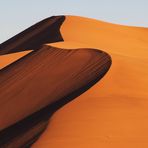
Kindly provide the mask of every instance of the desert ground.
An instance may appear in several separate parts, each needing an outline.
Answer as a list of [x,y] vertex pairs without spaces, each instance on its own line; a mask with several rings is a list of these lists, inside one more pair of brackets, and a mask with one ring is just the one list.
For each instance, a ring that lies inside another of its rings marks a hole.
[[[148,148],[148,66],[148,28],[138,27],[126,26],[104,22],[92,19],[75,16],[65,16],[65,19],[59,28],[60,30],[60,36],[54,40],[50,41],[46,39],[46,41],[39,43],[45,45],[46,47],[61,48],[66,50],[64,51],[72,50],[72,51],[80,48],[100,50],[110,55],[112,63],[110,68],[103,78],[88,90],[60,108],[51,116],[47,128],[32,146],[34,148],[50,148],[48,147],[57,148],[109,148],[142,148]],[[7,68],[12,69],[14,63],[17,63],[17,59],[30,54],[36,50],[35,46],[29,46],[24,50],[21,49],[25,47],[25,44],[18,46],[17,52],[12,52],[10,47],[4,50],[2,50],[0,58],[1,61],[0,66],[2,72],[0,73],[3,77],[3,70],[7,71]],[[1,127],[4,128],[10,123],[14,123],[28,116],[29,112],[26,116],[21,116],[16,117],[14,112],[13,117],[9,117],[10,120],[6,122],[2,122]],[[66,73],[68,77],[76,68],[72,68]],[[74,64],[78,62],[75,58],[73,62],[69,62],[70,66],[74,61]],[[30,110],[30,114],[38,110],[36,105],[36,110]],[[26,109],[31,107],[26,103]],[[59,88],[52,94],[59,92]],[[71,83],[71,81],[66,81],[66,83]],[[68,63],[64,64],[67,68]],[[87,81],[87,76],[85,76],[85,80]],[[61,89],[65,89],[63,85]],[[82,77],[84,74],[82,71]],[[19,108],[17,112],[20,112]]]

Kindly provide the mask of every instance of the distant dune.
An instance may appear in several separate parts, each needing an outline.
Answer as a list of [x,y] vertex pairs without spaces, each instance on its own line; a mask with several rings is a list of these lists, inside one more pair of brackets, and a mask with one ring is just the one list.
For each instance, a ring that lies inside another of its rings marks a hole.
[[[3,68],[13,62],[18,59],[18,56],[22,57],[24,55],[28,54],[28,52],[33,51],[31,50],[36,50],[46,43],[50,43],[59,41],[63,41],[63,39],[60,33],[60,27],[63,22],[65,18],[64,16],[60,16],[54,17],[55,16],[48,18],[34,25],[17,35],[5,42],[0,45],[0,55],[2,55],[0,58],[0,59],[2,62],[0,64],[0,68]],[[10,53],[15,53],[15,54],[9,56],[5,55],[6,54],[12,54]],[[16,51],[17,52],[21,52],[22,53],[18,53],[16,56]],[[7,58],[5,58],[5,56],[9,57]],[[29,49],[30,51],[28,51]]]
[[[0,60],[3,59],[3,64],[0,65],[2,69],[0,72],[0,92],[2,92],[0,96],[1,100],[0,125],[1,129],[0,136],[2,140],[1,145],[5,147],[30,145],[35,142],[32,147],[39,148],[60,148],[99,148],[120,148],[124,147],[144,148],[148,148],[148,131],[147,127],[148,121],[148,56],[148,29],[140,27],[132,27],[113,24],[86,18],[71,16],[61,16],[59,17],[53,17],[39,23],[38,28],[42,28],[40,31],[34,27],[7,41],[0,46]],[[103,77],[100,81],[89,90],[87,89]],[[40,133],[48,126],[44,133],[39,137]],[[26,56],[17,61],[18,58],[24,56],[24,51]],[[14,133],[19,128],[21,132]],[[74,91],[74,95],[68,95]],[[109,72],[104,76],[108,70],[110,66]],[[48,124],[49,117],[51,122]],[[20,54],[15,57],[14,54]],[[86,92],[80,96],[85,90]],[[8,118],[3,119],[7,115]]]

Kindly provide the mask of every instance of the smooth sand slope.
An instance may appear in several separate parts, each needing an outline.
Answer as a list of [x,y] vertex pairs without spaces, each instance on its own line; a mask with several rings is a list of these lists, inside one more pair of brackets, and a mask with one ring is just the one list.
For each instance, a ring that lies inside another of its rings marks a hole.
[[34,144],[33,148],[60,148],[120,148],[147,148],[148,146],[148,69],[148,28],[131,27],[116,25],[99,21],[77,17],[67,16],[65,21],[62,26],[61,32],[64,42],[53,44],[51,44],[57,47],[68,48],[88,47],[102,49],[110,54],[113,62],[110,70],[104,78],[96,85],[79,97],[65,106],[54,114],[47,129],[38,141]]

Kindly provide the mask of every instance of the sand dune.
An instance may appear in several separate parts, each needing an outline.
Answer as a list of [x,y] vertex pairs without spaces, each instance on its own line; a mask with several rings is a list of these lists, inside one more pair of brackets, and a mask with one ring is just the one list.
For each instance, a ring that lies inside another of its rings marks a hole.
[[47,148],[45,147],[59,148],[57,147],[72,148],[99,148],[97,147],[105,148],[118,147],[122,148],[128,147],[141,148],[139,147],[148,148],[148,131],[147,126],[148,122],[147,118],[148,118],[148,69],[148,29],[146,28],[122,26],[123,25],[116,25],[99,21],[78,17],[67,16],[65,21],[60,30],[65,42],[51,44],[54,46],[65,48],[89,47],[102,49],[110,54],[112,58],[112,65],[108,74],[96,85],[75,100],[71,102],[55,113],[52,118],[48,127],[48,128],[34,146],[35,148],[42,147]]
[[[0,72],[0,99],[1,108],[0,117],[0,130],[4,129],[9,126],[12,125],[30,115],[51,104],[60,100],[70,100],[78,96],[89,88],[102,78],[109,68],[111,64],[110,56],[106,53],[98,50],[92,49],[85,49],[69,50],[65,50],[44,45],[44,46],[36,51],[34,51],[7,67],[2,69]],[[10,144],[9,134],[11,136],[10,130],[6,130],[2,132],[7,134],[9,142],[6,141],[7,148],[9,144],[18,147],[17,143],[18,140],[13,142],[13,137]],[[19,148],[23,144],[26,137],[22,136],[22,141],[19,139]],[[4,135],[5,134],[1,134],[1,147],[5,145],[5,142],[2,142]],[[29,133],[27,133],[31,139],[32,138]],[[40,129],[37,133],[41,132]],[[28,140],[28,135],[26,141]]]
[[[99,79],[106,73],[110,66],[111,62],[110,57],[105,53],[101,51],[91,49],[68,50],[64,50],[47,46],[45,46],[40,49],[36,51],[32,52],[20,60],[6,68],[2,69],[0,72],[0,85],[1,83],[0,92],[1,103],[0,122],[0,130],[11,125],[22,119],[28,115],[48,105],[49,104],[67,96],[76,91],[86,88],[89,83],[93,82]],[[6,110],[7,107],[10,110]],[[27,110],[25,109],[27,105]],[[15,112],[13,111],[15,107]]]
[[[45,128],[47,124],[48,127],[42,135],[32,147],[39,148],[50,148],[48,147],[57,148],[61,147],[68,148],[100,148],[116,148],[121,147],[148,148],[148,131],[147,127],[148,119],[148,87],[148,55],[148,29],[140,27],[132,27],[113,24],[86,18],[70,16],[60,16],[61,21],[56,29],[46,28],[36,39],[34,35],[34,42],[27,39],[25,42],[21,41],[17,46],[12,48],[12,43],[18,40],[18,38],[10,43],[9,40],[1,48],[1,55],[18,52],[18,51],[35,50],[34,52],[30,53],[20,60],[7,67],[4,63],[1,75],[3,76],[3,70],[5,70],[5,76],[1,79],[4,84],[3,88],[7,88],[9,83],[12,84],[11,80],[9,80],[11,74],[7,73],[7,69],[15,72],[17,67],[21,67],[26,65],[25,59],[30,57],[31,65],[27,65],[34,67],[38,62],[40,58],[34,57],[35,58],[28,56],[42,51],[42,56],[52,52],[47,50],[51,48],[55,50],[52,46],[60,48],[68,49],[67,52],[71,49],[76,52],[78,52],[77,48],[91,48],[90,51],[94,52],[93,48],[98,49],[98,57],[100,49],[112,56],[112,65],[109,71],[102,80],[83,94],[60,109],[65,103],[57,107],[50,106],[28,117],[27,116],[28,115],[50,103],[50,101],[45,102],[41,99],[46,93],[44,88],[39,95],[40,100],[43,104],[31,101],[32,105],[28,106],[29,110],[22,106],[24,102],[20,101],[22,107],[15,107],[19,110],[22,109],[24,110],[16,114],[12,111],[11,115],[1,123],[1,127],[4,128],[13,123],[27,117],[27,118],[18,123],[22,126],[25,125],[23,134],[15,134],[7,136],[11,131],[15,131],[19,127],[17,122],[13,127],[3,130],[0,135],[4,139],[2,144],[8,147],[14,145],[18,146],[22,145],[28,145],[28,141],[32,143],[37,139],[39,135]],[[79,76],[83,79],[85,83],[83,86],[87,86],[88,82],[88,75],[94,72],[89,69],[84,75],[83,71],[79,71],[80,69],[79,60],[69,58],[66,64],[62,66],[65,74],[68,76],[73,72],[73,66],[78,69]],[[23,83],[27,85],[29,79],[30,91],[35,91],[33,88],[37,86],[34,78],[31,80],[29,75]],[[36,70],[37,74],[33,73],[32,77],[38,78],[42,84],[47,82],[42,78],[43,74]],[[14,94],[21,97],[26,96],[27,99],[29,95],[20,94],[14,89],[13,91],[9,90],[9,93],[4,93],[9,99],[9,95]],[[57,86],[71,92],[74,89],[67,89],[67,85],[73,85],[69,79],[66,81],[70,83],[65,83]],[[35,41],[39,37],[45,35],[46,40],[40,38],[41,42],[37,46]],[[102,61],[98,60],[93,68],[98,68]],[[40,66],[40,71],[47,74],[44,66]],[[48,120],[51,115],[50,112],[54,112],[59,109],[50,119],[50,123],[48,124]],[[98,71],[93,79],[97,77],[102,78],[98,75],[102,71]],[[49,30],[54,32],[51,36],[46,33]],[[95,58],[90,60],[83,56],[85,60],[82,62],[95,60]],[[3,106],[2,110],[4,111],[0,117],[4,116],[6,110]],[[42,44],[46,44],[44,52],[41,48]],[[45,63],[51,62],[49,58],[45,58]],[[78,88],[83,83],[76,81],[75,84],[79,83]],[[50,39],[54,33],[54,41]],[[31,93],[35,95],[37,99],[39,94]],[[17,88],[21,89],[20,85],[19,82]],[[64,69],[70,65],[69,70]],[[56,99],[55,93],[49,93],[53,95]],[[60,18],[54,17],[54,21]],[[49,115],[43,117],[43,116],[49,112]],[[22,34],[26,37],[29,34]],[[46,25],[50,22],[50,19],[46,19],[49,21]],[[52,88],[48,85],[50,91]],[[8,54],[6,58],[10,58]],[[33,95],[31,99],[35,99]],[[27,100],[23,100],[28,104]],[[13,106],[9,102],[8,105]],[[37,104],[36,108],[33,104]],[[51,111],[52,108],[56,108],[54,110]],[[25,74],[22,69],[22,74]],[[58,40],[56,37],[58,33]],[[62,97],[56,92],[58,96]],[[51,69],[47,72],[50,73]],[[106,72],[110,64],[107,67]],[[29,126],[29,129],[25,128]],[[20,52],[20,57],[22,56]]]

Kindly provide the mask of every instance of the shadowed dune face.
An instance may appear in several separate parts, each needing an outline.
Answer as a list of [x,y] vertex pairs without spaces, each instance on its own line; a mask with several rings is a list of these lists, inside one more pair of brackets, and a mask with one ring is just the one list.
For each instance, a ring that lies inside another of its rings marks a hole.
[[61,41],[63,41],[63,39],[60,33],[60,27],[65,19],[65,17],[63,16],[55,16],[48,18],[36,24],[15,36],[5,42],[0,45],[0,55],[17,52],[28,50],[36,50],[40,48],[43,44],[47,43],[51,43]]
[[82,95],[62,108],[53,115],[47,129],[34,146],[35,148],[42,147],[49,147],[56,148],[60,147],[69,148],[91,148],[89,147],[98,148],[98,147],[105,148],[123,148],[127,147],[142,148],[148,148],[148,131],[147,127],[148,123],[148,84],[148,43],[148,28],[131,27],[111,24],[85,18],[68,16],[61,28],[61,33],[64,39],[64,42],[56,43],[50,45],[63,48],[77,48],[81,47],[90,48],[99,48],[109,53],[112,58],[112,65],[109,72],[107,74],[102,80]]
[[[0,72],[0,102],[1,106],[0,119],[0,130],[4,129],[0,134],[1,140],[0,145],[9,147],[13,146],[18,147],[23,146],[25,143],[32,142],[45,128],[48,122],[50,115],[60,107],[85,91],[101,79],[108,70],[111,64],[111,59],[109,55],[105,52],[93,49],[88,49],[66,50],[52,47],[48,46],[44,46],[38,50],[32,52],[14,63],[4,68]],[[17,122],[18,123],[7,129],[5,128]],[[16,133],[14,132],[17,128],[20,130]],[[22,119],[25,121],[18,122]],[[25,119],[23,119],[30,115],[32,115]]]
[[[5,67],[13,62],[27,54],[33,50],[36,50],[40,48],[43,44],[47,43],[51,43],[61,41],[63,41],[63,39],[60,33],[60,28],[65,19],[65,16],[55,16],[48,18],[34,25],[22,32],[8,40],[0,45],[0,55],[4,55],[3,56],[0,56],[0,69],[4,68]],[[6,54],[11,54],[11,55],[5,55]],[[20,53],[16,53],[17,52],[21,52]],[[10,53],[14,53],[16,54],[12,54]]]

